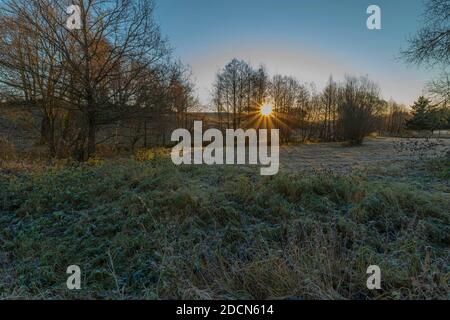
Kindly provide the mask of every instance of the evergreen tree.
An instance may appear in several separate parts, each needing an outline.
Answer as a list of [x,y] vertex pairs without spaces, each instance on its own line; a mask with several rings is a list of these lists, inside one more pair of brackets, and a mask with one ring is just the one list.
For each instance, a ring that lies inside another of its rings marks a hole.
[[430,100],[422,96],[413,104],[412,109],[412,113],[413,117],[407,122],[407,128],[413,130],[432,130],[434,126],[433,115],[433,107]]

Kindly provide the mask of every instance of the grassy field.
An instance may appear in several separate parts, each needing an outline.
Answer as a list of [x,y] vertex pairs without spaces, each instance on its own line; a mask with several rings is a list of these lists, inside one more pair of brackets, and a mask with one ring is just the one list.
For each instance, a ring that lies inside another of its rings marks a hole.
[[[344,173],[328,169],[311,171],[285,170],[275,177],[261,177],[256,168],[191,166],[175,167],[166,156],[142,154],[136,159],[94,160],[82,165],[31,165],[17,170],[4,164],[0,172],[0,299],[20,298],[43,299],[221,299],[448,299],[450,274],[450,211],[449,160],[444,158],[382,167],[372,166]],[[76,264],[82,268],[82,291],[73,292],[66,289],[66,267]],[[367,266],[380,265],[382,272],[382,290],[370,291],[366,288]]]

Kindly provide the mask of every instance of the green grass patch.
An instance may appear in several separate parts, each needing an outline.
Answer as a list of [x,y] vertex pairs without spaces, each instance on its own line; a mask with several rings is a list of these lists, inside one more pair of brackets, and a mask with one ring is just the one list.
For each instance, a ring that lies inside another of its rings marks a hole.
[[[449,299],[450,196],[446,193],[421,190],[412,184],[370,179],[362,175],[337,176],[329,173],[305,174],[283,174],[273,177],[260,177],[256,169],[206,166],[174,167],[167,158],[142,153],[137,160],[103,161],[78,166],[51,168],[28,173],[0,174],[0,298],[105,299],[258,299],[299,297],[305,299]],[[66,267],[74,264],[80,266],[83,274],[81,291],[73,292],[66,289]],[[381,266],[383,291],[369,291],[366,287],[366,268],[373,264]]]

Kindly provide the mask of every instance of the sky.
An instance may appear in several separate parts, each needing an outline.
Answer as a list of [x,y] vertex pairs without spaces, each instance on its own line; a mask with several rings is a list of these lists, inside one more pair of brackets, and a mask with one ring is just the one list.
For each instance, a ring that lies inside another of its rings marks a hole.
[[[196,85],[196,90],[201,102],[206,105],[210,102],[212,86],[216,73],[234,57],[245,60],[256,67],[263,64],[271,74],[291,75],[306,83],[314,82],[320,90],[326,83],[331,74],[335,80],[342,80],[346,74],[357,76],[368,76],[379,85],[384,98],[410,105],[422,94],[425,83],[433,77],[433,71],[410,66],[399,59],[401,48],[407,47],[407,39],[419,29],[422,23],[423,0],[219,0],[156,0],[155,17],[160,24],[163,34],[169,38],[175,56],[191,67]],[[377,5],[381,8],[382,30],[369,30],[365,24],[369,16],[366,12],[369,5]]]

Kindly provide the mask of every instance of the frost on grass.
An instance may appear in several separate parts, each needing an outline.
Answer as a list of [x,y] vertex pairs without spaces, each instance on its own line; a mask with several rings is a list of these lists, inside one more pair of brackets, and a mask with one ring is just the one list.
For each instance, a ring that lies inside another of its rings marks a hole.
[[[361,173],[342,176],[331,173],[284,173],[274,177],[262,177],[253,168],[215,167],[176,167],[164,156],[142,155],[139,160],[103,161],[84,165],[52,167],[13,174],[0,172],[0,298],[29,298],[166,299],[170,298],[213,299],[319,298],[324,299],[400,299],[448,298],[450,227],[450,201],[448,193],[422,189],[419,181],[398,181],[386,178],[373,179]],[[83,272],[82,291],[70,292],[65,287],[67,265],[79,265]],[[366,268],[374,263],[382,269],[382,291],[369,291],[366,287]],[[449,181],[436,174],[434,184],[444,184]]]

